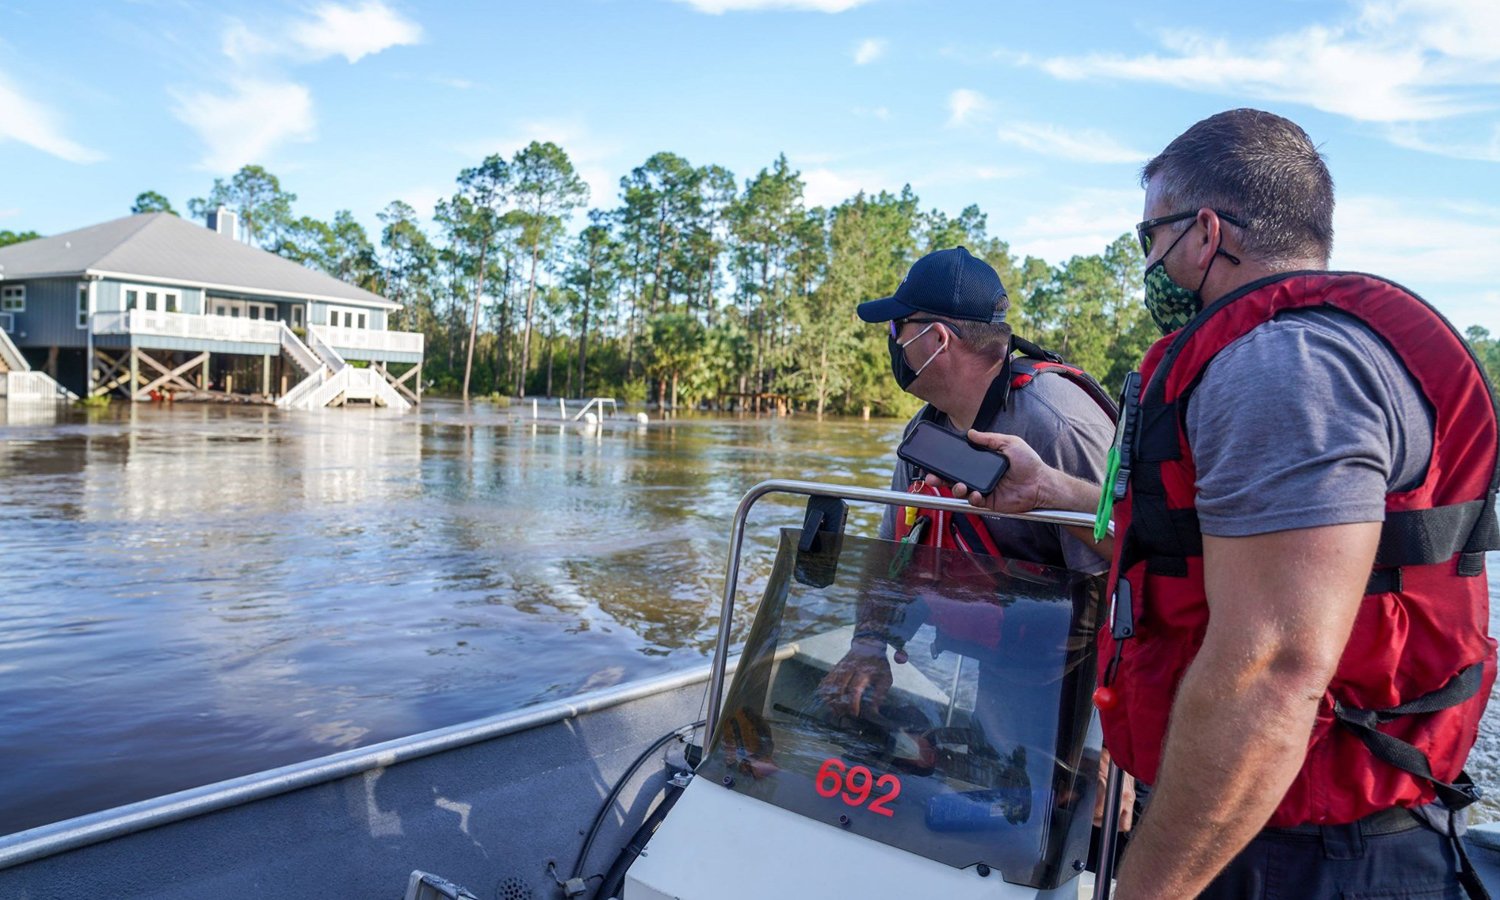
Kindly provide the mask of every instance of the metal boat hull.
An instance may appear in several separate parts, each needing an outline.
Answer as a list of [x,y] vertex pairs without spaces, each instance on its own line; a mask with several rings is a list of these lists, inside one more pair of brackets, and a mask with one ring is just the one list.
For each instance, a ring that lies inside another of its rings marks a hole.
[[[548,861],[566,877],[603,798],[644,748],[668,732],[701,717],[707,667],[660,678],[259,774],[0,838],[0,898],[200,898],[204,897],[353,898],[398,896],[414,868],[437,873],[483,896],[520,900],[559,896]],[[605,824],[584,874],[601,874],[647,814],[665,784],[661,765],[648,764],[631,781]]]

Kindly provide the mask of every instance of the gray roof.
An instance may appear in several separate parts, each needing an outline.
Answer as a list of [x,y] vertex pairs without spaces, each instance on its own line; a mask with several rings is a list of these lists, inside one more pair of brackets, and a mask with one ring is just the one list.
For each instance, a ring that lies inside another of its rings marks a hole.
[[168,213],[149,213],[130,216],[65,233],[0,248],[0,276],[6,280],[98,274],[107,277],[130,277],[245,292],[337,301],[393,309],[400,306],[383,297]]

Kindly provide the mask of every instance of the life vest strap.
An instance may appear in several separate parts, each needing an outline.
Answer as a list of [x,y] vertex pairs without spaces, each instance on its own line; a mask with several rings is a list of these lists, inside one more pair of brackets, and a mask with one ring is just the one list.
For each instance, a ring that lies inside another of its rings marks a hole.
[[1333,702],[1333,713],[1337,721],[1354,732],[1378,760],[1429,782],[1434,786],[1439,800],[1450,810],[1459,810],[1475,802],[1481,792],[1463,772],[1453,783],[1441,781],[1433,774],[1428,757],[1413,745],[1378,730],[1379,725],[1404,716],[1427,714],[1457,706],[1472,698],[1480,689],[1483,679],[1483,663],[1474,663],[1458,673],[1441,688],[1395,707],[1377,710],[1369,710],[1350,707],[1337,700]]
[[[1418,510],[1394,510],[1387,513],[1382,529],[1376,559],[1378,566],[1429,565],[1445,561],[1457,554],[1480,554],[1488,550],[1500,549],[1500,529],[1496,522],[1492,496],[1483,499]],[[1477,571],[1460,574],[1478,575]]]

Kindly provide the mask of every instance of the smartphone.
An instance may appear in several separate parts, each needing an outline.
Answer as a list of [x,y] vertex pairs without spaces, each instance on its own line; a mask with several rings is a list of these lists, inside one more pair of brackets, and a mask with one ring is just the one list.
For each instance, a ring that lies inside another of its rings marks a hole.
[[924,421],[919,423],[898,447],[897,454],[900,459],[953,483],[962,483],[968,488],[985,495],[992,492],[1009,467],[1009,461],[1004,455],[978,446],[970,442],[966,436],[932,422]]

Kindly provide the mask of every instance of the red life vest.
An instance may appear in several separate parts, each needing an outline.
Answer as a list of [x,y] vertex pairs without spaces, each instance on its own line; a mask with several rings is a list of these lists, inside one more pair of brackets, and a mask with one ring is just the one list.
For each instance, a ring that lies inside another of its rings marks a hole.
[[[1208,364],[1229,344],[1285,310],[1319,307],[1342,311],[1364,322],[1391,347],[1435,411],[1432,456],[1422,485],[1386,496],[1386,516],[1372,576],[1336,673],[1320,702],[1304,764],[1267,825],[1344,824],[1385,808],[1417,806],[1439,797],[1454,806],[1466,802],[1447,783],[1459,778],[1495,678],[1495,642],[1488,634],[1488,600],[1483,551],[1498,547],[1494,497],[1500,483],[1495,396],[1475,358],[1450,325],[1427,304],[1394,284],[1360,273],[1303,272],[1257,281],[1214,303],[1189,325],[1154,344],[1142,362],[1140,397],[1128,398],[1129,492],[1115,508],[1117,548],[1110,581],[1125,624],[1103,629],[1099,649],[1101,678],[1117,692],[1110,709],[1101,709],[1106,741],[1116,763],[1148,784],[1156,781],[1170,710],[1180,682],[1201,644],[1210,614],[1205,595],[1201,534],[1194,508],[1196,469],[1184,426],[1188,399]],[[1429,764],[1431,780],[1413,774]]]
[[[895,538],[905,542],[915,529],[919,531],[913,539],[921,546],[952,550],[993,559],[995,563],[952,559],[949,566],[970,562],[959,571],[949,570],[952,577],[971,578],[987,573],[1025,576],[1028,571],[1046,570],[1047,566],[1031,561],[1009,559],[1000,551],[982,516],[904,506],[896,512]],[[1041,375],[1060,375],[1086,392],[1113,419],[1118,415],[1115,404],[1093,378],[1079,368],[1063,363],[1058,355],[1014,336],[1013,345],[1024,355],[1009,359],[989,390],[975,420],[989,425],[1008,404],[1011,392],[1024,389]],[[993,650],[1001,645],[1004,615],[1000,606],[973,603],[943,603],[939,597],[930,600],[930,617],[940,636],[962,635],[964,641]],[[909,493],[952,498],[949,488],[928,486],[919,476],[909,487]],[[928,405],[917,418],[936,421],[938,412]],[[1008,639],[1021,642],[1025,637],[1024,629],[1013,629]]]

